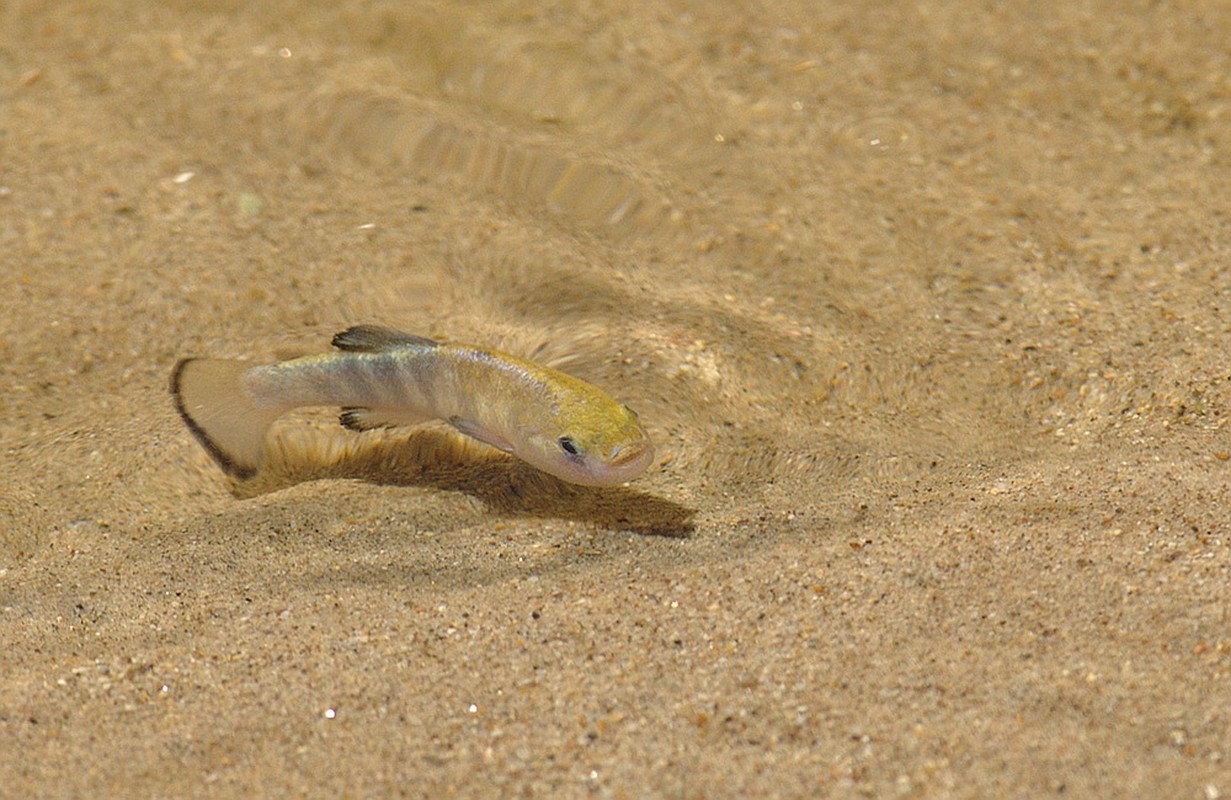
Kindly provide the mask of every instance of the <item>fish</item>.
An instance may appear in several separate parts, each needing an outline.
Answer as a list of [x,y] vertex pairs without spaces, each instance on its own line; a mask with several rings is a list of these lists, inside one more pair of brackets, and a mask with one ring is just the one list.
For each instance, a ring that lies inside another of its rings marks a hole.
[[296,407],[339,406],[341,426],[353,431],[416,425],[438,418],[463,434],[513,456],[565,482],[590,486],[622,485],[644,472],[654,459],[653,446],[635,411],[595,386],[566,373],[503,352],[479,346],[438,341],[375,325],[355,325],[332,336],[334,351],[267,364],[228,359],[186,358],[176,362],[169,385],[177,412],[197,440],[224,472],[243,481],[256,475],[264,462],[266,434],[275,420]]

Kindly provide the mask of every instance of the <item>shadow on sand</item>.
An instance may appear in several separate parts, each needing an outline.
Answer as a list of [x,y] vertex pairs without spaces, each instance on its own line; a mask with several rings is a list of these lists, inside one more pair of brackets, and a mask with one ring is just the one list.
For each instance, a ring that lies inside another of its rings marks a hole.
[[627,487],[583,487],[563,482],[515,459],[464,440],[452,433],[433,429],[417,430],[408,437],[381,433],[341,436],[334,431],[300,428],[275,436],[268,446],[266,465],[254,479],[233,483],[232,490],[237,497],[250,498],[276,491],[304,482],[323,479],[355,479],[379,485],[430,488],[464,493],[478,499],[491,511],[510,516],[564,519],[645,535],[684,538],[693,533],[695,510]]

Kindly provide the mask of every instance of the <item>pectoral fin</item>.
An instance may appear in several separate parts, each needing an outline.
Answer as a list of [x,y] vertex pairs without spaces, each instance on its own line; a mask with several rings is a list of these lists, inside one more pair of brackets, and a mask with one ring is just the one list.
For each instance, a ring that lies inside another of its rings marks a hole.
[[514,445],[506,439],[493,431],[473,421],[454,416],[447,421],[463,434],[485,443],[502,451],[511,453],[514,449]]

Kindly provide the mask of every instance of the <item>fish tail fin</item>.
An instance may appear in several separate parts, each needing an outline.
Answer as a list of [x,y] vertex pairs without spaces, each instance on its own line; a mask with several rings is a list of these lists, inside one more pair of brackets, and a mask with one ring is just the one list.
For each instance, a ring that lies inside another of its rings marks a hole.
[[244,387],[244,375],[252,365],[242,361],[215,359],[185,359],[178,362],[172,374],[170,388],[178,413],[201,444],[226,473],[240,479],[247,479],[255,475],[263,460],[265,436],[269,427],[287,408],[259,403]]

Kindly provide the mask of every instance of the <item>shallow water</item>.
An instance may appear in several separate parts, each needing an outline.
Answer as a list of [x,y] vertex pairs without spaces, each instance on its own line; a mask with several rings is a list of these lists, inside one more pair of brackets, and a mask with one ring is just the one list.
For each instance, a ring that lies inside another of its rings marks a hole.
[[[830,791],[975,796],[1015,790],[1113,796],[1225,792],[1226,676],[1228,316],[1229,24],[1214,4],[1106,8],[1089,2],[982,11],[966,4],[745,6],[485,3],[14,4],[0,8],[0,261],[9,291],[1,326],[0,584],[6,679],[0,701],[10,785],[187,793],[216,782],[230,790],[482,792],[496,783],[521,793],[815,794]],[[171,365],[185,354],[273,359],[325,348],[332,332],[359,321],[499,347],[555,364],[596,383],[640,411],[661,456],[646,477],[613,492],[566,487],[437,429],[355,435],[315,412],[286,419],[271,441],[272,468],[251,485],[230,486],[178,421],[165,391]],[[301,753],[340,765],[337,781],[322,785],[294,764]],[[146,747],[130,760],[99,741]]]

